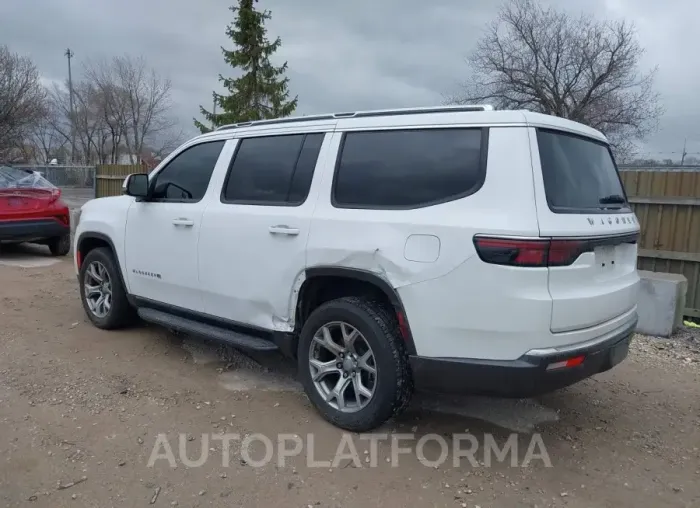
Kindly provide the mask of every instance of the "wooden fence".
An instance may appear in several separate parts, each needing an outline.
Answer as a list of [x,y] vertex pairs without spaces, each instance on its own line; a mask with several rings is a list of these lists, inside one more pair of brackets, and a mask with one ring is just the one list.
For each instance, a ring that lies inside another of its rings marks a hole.
[[142,173],[147,171],[146,167],[138,164],[133,165],[98,165],[95,174],[95,197],[119,196],[122,192],[122,185],[125,177],[132,173]]
[[621,176],[628,196],[641,226],[641,240],[639,246],[638,269],[651,271],[683,274],[688,280],[685,315],[689,316],[700,317],[700,171],[649,171],[621,170]]

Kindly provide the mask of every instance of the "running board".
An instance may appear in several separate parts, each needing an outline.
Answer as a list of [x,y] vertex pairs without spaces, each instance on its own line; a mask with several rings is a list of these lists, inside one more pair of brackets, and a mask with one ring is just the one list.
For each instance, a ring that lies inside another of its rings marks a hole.
[[181,317],[154,309],[142,307],[137,310],[139,317],[145,321],[179,331],[185,333],[225,343],[237,348],[256,351],[274,351],[278,350],[278,346],[271,341],[193,320]]

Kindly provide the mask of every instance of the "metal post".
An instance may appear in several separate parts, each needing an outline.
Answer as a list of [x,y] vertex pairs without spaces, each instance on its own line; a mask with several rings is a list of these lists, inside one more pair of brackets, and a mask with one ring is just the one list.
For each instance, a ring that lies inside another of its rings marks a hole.
[[70,119],[71,141],[70,162],[71,166],[74,162],[75,144],[74,112],[73,91],[72,82],[71,59],[75,54],[68,48],[64,53],[67,58],[68,62],[68,79],[69,95]]

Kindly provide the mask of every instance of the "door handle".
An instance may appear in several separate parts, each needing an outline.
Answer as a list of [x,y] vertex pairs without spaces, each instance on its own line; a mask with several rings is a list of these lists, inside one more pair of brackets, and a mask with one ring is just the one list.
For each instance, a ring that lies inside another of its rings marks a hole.
[[285,235],[294,236],[298,235],[301,231],[297,228],[292,228],[288,226],[284,225],[279,225],[275,226],[271,226],[268,231],[272,234],[281,234]]
[[189,219],[183,218],[172,219],[172,224],[176,226],[191,227],[194,225],[194,221]]

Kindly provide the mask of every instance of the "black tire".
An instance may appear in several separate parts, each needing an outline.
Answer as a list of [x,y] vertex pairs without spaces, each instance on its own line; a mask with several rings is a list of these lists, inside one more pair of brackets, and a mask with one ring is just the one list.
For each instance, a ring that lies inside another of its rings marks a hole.
[[[133,323],[135,316],[135,309],[129,304],[118,266],[110,249],[102,247],[90,250],[82,262],[79,274],[79,282],[81,302],[86,313],[91,322],[99,329],[116,329],[125,327]],[[104,317],[97,316],[90,309],[86,301],[85,292],[85,274],[89,266],[96,261],[100,262],[106,269],[111,283],[112,292],[111,307]]]
[[[300,380],[308,397],[318,412],[327,420],[336,426],[349,431],[358,432],[370,431],[403,412],[409,404],[413,391],[413,381],[404,342],[401,337],[396,317],[389,307],[383,303],[360,297],[345,297],[325,303],[312,312],[302,329],[298,347],[298,369]],[[374,353],[377,374],[375,392],[365,407],[355,412],[342,412],[327,403],[314,384],[309,363],[310,348],[314,335],[324,324],[341,321],[354,327],[362,334]]]
[[67,255],[70,251],[71,246],[70,235],[62,235],[64,236],[50,238],[47,243],[52,256],[63,256]]

